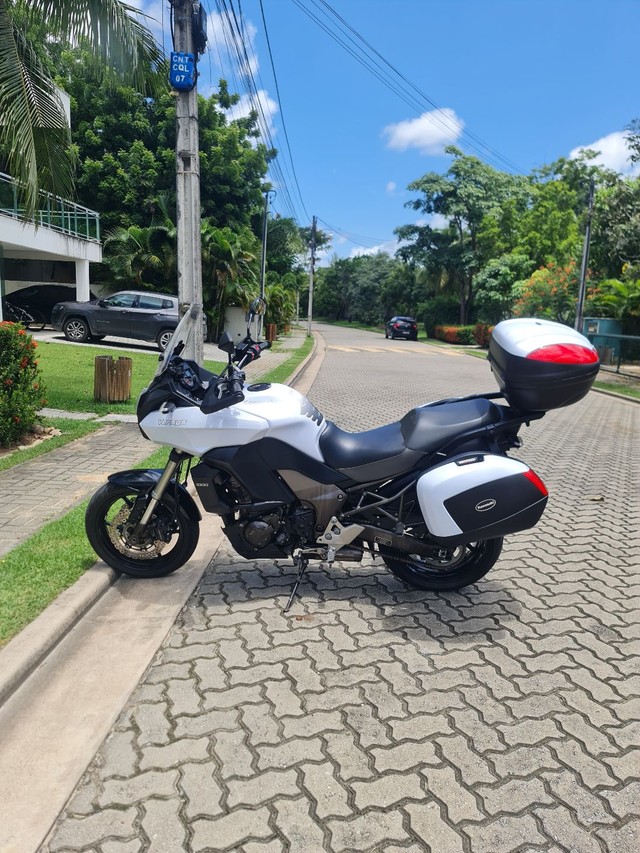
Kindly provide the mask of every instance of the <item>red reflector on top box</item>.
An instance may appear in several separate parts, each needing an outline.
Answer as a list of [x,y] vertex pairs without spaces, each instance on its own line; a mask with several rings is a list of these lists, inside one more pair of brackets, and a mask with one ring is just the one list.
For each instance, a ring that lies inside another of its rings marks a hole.
[[544,320],[521,318],[502,322],[495,327],[491,338],[488,357],[498,384],[508,403],[520,411],[540,412],[569,405],[583,398],[591,387],[599,369],[599,360],[596,350],[585,337],[570,327]]
[[598,361],[598,353],[592,348],[586,348],[582,346],[573,344],[557,344],[542,347],[525,356],[529,359],[560,364],[592,364]]

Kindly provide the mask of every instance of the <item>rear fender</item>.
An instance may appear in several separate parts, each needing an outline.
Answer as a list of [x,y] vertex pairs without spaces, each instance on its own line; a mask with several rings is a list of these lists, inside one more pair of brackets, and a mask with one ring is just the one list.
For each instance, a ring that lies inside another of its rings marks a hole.
[[[163,469],[133,469],[112,474],[108,478],[109,482],[119,486],[125,487],[136,493],[150,492],[163,473]],[[202,518],[195,501],[184,486],[172,480],[170,484],[171,490],[177,488],[180,503],[192,520],[198,523]]]

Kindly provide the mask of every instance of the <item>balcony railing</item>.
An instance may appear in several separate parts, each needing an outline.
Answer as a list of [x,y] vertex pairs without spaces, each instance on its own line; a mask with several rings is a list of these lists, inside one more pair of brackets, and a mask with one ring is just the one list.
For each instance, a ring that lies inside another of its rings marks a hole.
[[[54,195],[40,191],[40,206],[35,215],[35,224],[68,235],[96,242],[100,242],[100,216],[97,212]],[[26,223],[34,221],[26,217],[23,208],[18,207],[18,186],[15,180],[8,175],[0,172],[0,214],[24,221]]]

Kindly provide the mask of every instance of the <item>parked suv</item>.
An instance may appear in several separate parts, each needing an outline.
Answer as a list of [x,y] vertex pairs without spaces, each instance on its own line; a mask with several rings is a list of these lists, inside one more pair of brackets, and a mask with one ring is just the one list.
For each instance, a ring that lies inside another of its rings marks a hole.
[[52,311],[51,323],[54,329],[62,331],[67,339],[74,342],[99,341],[108,335],[156,342],[160,350],[164,351],[179,321],[178,299],[171,295],[131,291],[122,291],[95,302],[61,302],[55,305]]
[[394,316],[385,325],[385,338],[389,338],[394,339],[398,337],[406,338],[410,340],[417,340],[417,324],[414,318],[406,316]]

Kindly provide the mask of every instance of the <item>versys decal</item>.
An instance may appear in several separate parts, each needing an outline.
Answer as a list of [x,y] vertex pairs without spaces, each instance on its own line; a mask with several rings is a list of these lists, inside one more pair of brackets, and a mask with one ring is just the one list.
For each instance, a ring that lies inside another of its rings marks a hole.
[[484,512],[493,509],[496,505],[496,499],[486,499],[475,505],[475,510],[479,512]]
[[187,423],[187,419],[158,418],[158,426],[182,426]]
[[323,421],[323,416],[311,402],[305,399],[301,404],[300,413],[318,424],[319,427]]

